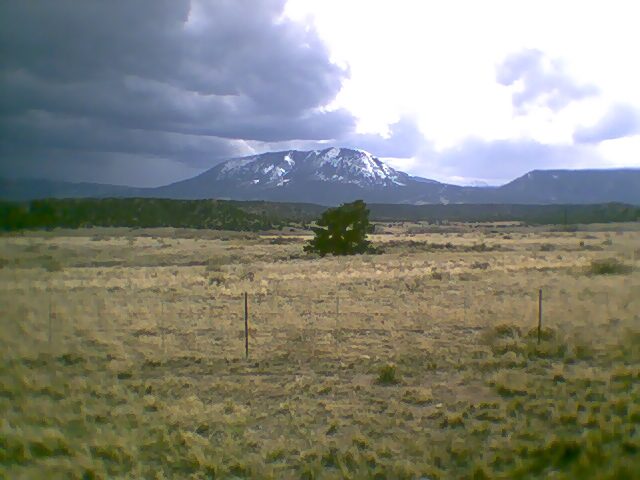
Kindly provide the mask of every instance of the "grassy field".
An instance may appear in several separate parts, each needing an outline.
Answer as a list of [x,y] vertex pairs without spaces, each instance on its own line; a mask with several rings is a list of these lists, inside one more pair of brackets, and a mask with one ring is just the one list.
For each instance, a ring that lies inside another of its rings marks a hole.
[[[381,225],[372,239],[382,254],[344,258],[307,256],[301,252],[308,231],[263,234],[163,229],[148,230],[98,229],[0,236],[0,478],[21,478],[328,478],[432,479],[449,478],[636,479],[640,468],[640,230],[639,224],[591,226],[589,231],[566,232],[512,225],[451,225],[439,229],[410,223]],[[244,291],[249,301],[250,356],[244,359]],[[540,345],[537,340],[538,290],[543,290],[543,327]]]

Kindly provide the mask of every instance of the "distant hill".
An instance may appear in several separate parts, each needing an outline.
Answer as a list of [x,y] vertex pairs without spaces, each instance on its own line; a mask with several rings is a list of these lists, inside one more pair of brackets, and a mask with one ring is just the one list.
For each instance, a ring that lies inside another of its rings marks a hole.
[[44,180],[0,180],[0,199],[18,201],[43,198],[122,197],[145,197],[179,199],[216,199],[311,203],[325,205],[335,205],[360,198],[369,203],[414,204],[585,204],[617,202],[640,205],[640,169],[570,170],[536,170],[499,187],[453,185],[410,175],[394,169],[366,151],[343,148],[328,148],[323,150],[273,152],[228,160],[193,178],[156,188],[141,188],[85,183],[56,182]]
[[535,170],[504,185],[494,190],[493,203],[526,203],[543,204],[590,203],[617,202],[640,205],[640,169],[612,169],[610,170]]

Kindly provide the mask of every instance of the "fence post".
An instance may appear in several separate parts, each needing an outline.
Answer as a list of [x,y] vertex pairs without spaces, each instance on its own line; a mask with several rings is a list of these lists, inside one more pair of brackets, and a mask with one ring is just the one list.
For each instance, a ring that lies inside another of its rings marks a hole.
[[465,291],[464,296],[464,322],[466,326],[467,318],[467,307],[468,309],[467,295]]
[[334,337],[336,345],[336,349],[338,346],[338,330],[339,326],[340,306],[340,299],[338,291],[336,294],[336,311],[335,320]]
[[102,322],[101,321],[101,312],[99,302],[97,298],[96,299],[94,303],[95,307],[95,320],[96,329],[97,331],[100,327]]
[[163,358],[166,357],[165,331],[165,306],[164,302],[161,302],[161,312],[160,321],[161,343],[161,347]]
[[248,295],[246,291],[244,293],[244,309],[245,343],[245,358],[248,359],[249,353],[249,343],[248,320]]
[[538,306],[538,337],[537,335],[538,344],[540,344],[541,340],[542,315],[542,307],[543,297],[542,290],[540,287],[539,291]]
[[53,321],[52,302],[50,297],[49,299],[48,320],[48,342],[50,351],[52,350],[53,332]]

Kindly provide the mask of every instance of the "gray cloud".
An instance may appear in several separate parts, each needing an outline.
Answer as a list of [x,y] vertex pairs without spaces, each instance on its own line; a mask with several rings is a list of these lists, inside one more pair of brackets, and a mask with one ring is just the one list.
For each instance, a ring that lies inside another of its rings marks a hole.
[[[472,139],[453,149],[437,153],[424,138],[412,118],[403,118],[391,126],[388,138],[355,132],[355,118],[345,110],[327,111],[323,108],[335,98],[349,72],[331,63],[329,53],[314,30],[281,17],[285,0],[138,0],[134,1],[64,0],[6,0],[0,3],[0,176],[24,176],[148,185],[166,183],[198,173],[226,158],[272,150],[319,148],[333,145],[363,148],[380,157],[417,158],[424,162],[413,172],[425,175],[486,177],[488,171],[500,170],[500,178],[509,178],[532,168],[569,166],[571,159],[590,153],[586,148],[549,147],[531,142],[483,142]],[[576,84],[557,63],[547,66],[541,53],[531,50],[509,57],[498,70],[498,81],[505,85],[522,84],[523,89],[513,95],[514,107],[522,110],[539,103],[557,109],[574,100],[594,94],[594,87]],[[584,142],[599,135],[595,132],[575,132]]]
[[421,161],[419,169],[415,173],[423,176],[441,179],[467,178],[472,179],[484,179],[497,183],[502,183],[522,175],[534,169],[557,168],[579,168],[590,163],[597,164],[598,158],[597,153],[590,146],[580,145],[545,145],[530,139],[489,141],[477,139],[469,139],[456,146],[439,152],[427,145],[418,157]]
[[172,162],[204,168],[223,158],[250,153],[245,141],[270,142],[298,140],[316,141],[344,137],[354,130],[354,117],[344,110],[326,111],[322,108],[336,96],[348,72],[331,63],[328,52],[314,30],[281,17],[285,0],[235,1],[142,0],[134,2],[113,2],[60,0],[55,2],[8,0],[0,5],[0,175],[11,174],[22,158],[38,172],[38,157],[43,165],[55,156],[58,167],[73,176],[78,167],[51,152],[67,151],[76,158],[85,158],[96,169],[110,170],[109,154],[145,158],[157,157]]
[[[12,158],[19,158],[19,162],[14,162],[10,165],[11,171],[5,171],[4,165],[0,163],[0,177],[15,178],[35,178],[65,181],[77,181],[116,184],[129,184],[125,180],[129,178],[136,180],[133,184],[144,187],[162,185],[192,177],[200,173],[202,169],[194,168],[166,157],[148,154],[59,149],[50,147],[45,150],[39,149],[17,149],[12,146],[0,146],[0,155]],[[68,173],[73,170],[73,177]]]
[[108,123],[80,117],[54,115],[47,112],[31,111],[10,120],[0,120],[0,128],[7,137],[11,139],[11,144],[15,152],[41,149],[46,154],[47,148],[77,152],[96,152],[164,156],[194,167],[205,167],[213,161],[234,155],[246,148],[243,142],[229,140],[217,137],[181,134],[177,133],[121,128]]
[[357,148],[362,148],[374,153],[377,157],[390,157],[407,158],[412,157],[417,154],[424,145],[426,141],[415,120],[410,117],[402,117],[399,121],[389,126],[389,136],[385,138],[379,135],[373,134],[359,134],[355,133],[345,140],[345,145]]
[[385,136],[374,134],[352,132],[328,141],[292,141],[263,143],[257,142],[246,142],[255,152],[260,151],[309,150],[321,150],[330,146],[334,146],[366,150],[378,157],[410,158],[422,151],[427,142],[424,136],[418,127],[414,118],[407,116],[403,116],[396,123],[389,125],[389,135]]
[[512,94],[512,104],[518,113],[522,113],[532,106],[539,105],[547,107],[554,111],[558,111],[570,103],[597,94],[599,89],[592,85],[578,83],[565,72],[562,63],[558,60],[547,60],[541,51],[533,49],[526,49],[508,56],[497,68],[496,75],[497,82],[508,87],[519,83],[522,88]]
[[619,138],[640,133],[640,112],[636,109],[628,105],[619,104],[611,107],[607,113],[594,125],[576,130],[573,137],[575,142],[584,143],[598,143],[605,140]]

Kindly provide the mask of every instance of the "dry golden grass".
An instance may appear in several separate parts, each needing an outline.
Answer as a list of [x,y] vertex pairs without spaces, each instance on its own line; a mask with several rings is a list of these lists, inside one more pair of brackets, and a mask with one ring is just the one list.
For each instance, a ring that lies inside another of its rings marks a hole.
[[[345,258],[314,258],[301,253],[305,236],[293,231],[288,236],[160,229],[151,231],[105,230],[42,233],[0,237],[0,291],[2,363],[0,373],[0,478],[373,478],[631,478],[640,468],[640,261],[640,232],[637,224],[601,226],[574,233],[516,226],[450,226],[438,232],[422,233],[423,225],[386,226],[372,239],[385,253]],[[617,275],[594,275],[590,268],[594,260],[613,258],[635,270]],[[243,291],[249,293],[251,358],[244,360]],[[544,292],[543,340],[537,345],[537,289]]]

